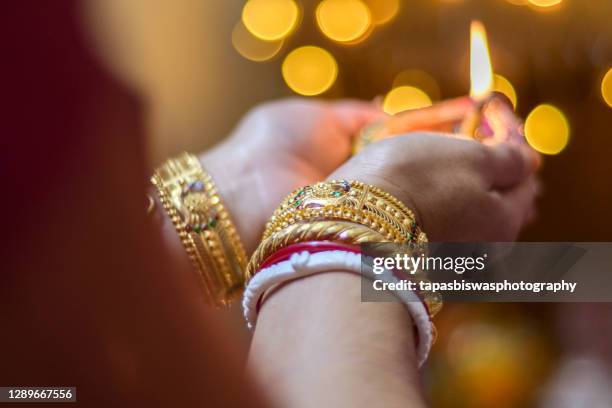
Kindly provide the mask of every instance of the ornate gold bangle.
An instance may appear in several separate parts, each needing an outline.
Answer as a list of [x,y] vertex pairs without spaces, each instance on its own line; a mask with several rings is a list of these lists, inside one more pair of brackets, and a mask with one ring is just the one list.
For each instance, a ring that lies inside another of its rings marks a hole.
[[[326,240],[354,244],[379,242],[410,243],[415,244],[419,247],[426,246],[428,239],[417,223],[414,213],[393,196],[376,187],[356,181],[332,180],[301,188],[288,195],[282,202],[266,226],[263,239],[247,266],[245,280],[250,279],[267,257],[284,247],[296,243],[309,241]],[[419,296],[425,304],[432,318],[440,309],[443,304],[440,295],[434,292],[419,291]],[[420,272],[415,278],[422,281],[427,280]]]
[[286,220],[291,218],[291,214],[296,214],[304,210],[311,210],[332,207],[345,209],[354,209],[376,215],[399,231],[407,241],[414,241],[422,243],[427,241],[426,235],[420,230],[413,212],[394,197],[374,186],[370,186],[358,181],[334,180],[315,184],[298,189],[285,198],[268,223],[264,235],[265,239],[274,231],[282,227]]
[[247,261],[246,255],[236,229],[218,193],[211,176],[204,171],[198,158],[188,153],[184,153],[178,157],[168,160],[155,171],[151,181],[158,191],[161,203],[174,225],[192,263],[201,276],[206,298],[210,303],[218,306],[228,304],[240,294],[244,284],[244,271]]

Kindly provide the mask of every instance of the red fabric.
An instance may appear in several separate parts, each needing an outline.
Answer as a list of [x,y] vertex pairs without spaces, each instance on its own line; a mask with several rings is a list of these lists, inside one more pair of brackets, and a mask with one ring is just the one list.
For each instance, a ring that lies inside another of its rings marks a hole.
[[197,278],[189,266],[173,259],[160,239],[160,232],[146,216],[144,200],[148,174],[138,100],[105,70],[86,42],[79,1],[3,1],[0,16],[2,115],[0,126],[1,237],[0,254],[0,386],[77,386],[77,405],[92,407],[151,406],[203,407],[262,406],[244,372],[241,357],[247,352],[232,341],[238,337],[219,321],[218,314],[204,307]]

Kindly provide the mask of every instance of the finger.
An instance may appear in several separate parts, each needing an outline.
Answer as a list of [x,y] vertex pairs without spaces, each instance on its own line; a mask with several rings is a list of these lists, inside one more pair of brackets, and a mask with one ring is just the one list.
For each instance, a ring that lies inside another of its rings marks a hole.
[[386,123],[381,133],[386,136],[416,131],[427,131],[452,132],[457,122],[461,120],[469,111],[473,110],[473,101],[468,97],[461,97],[437,103],[433,106],[420,109],[410,110],[399,113],[391,117]]
[[535,200],[538,194],[538,182],[536,176],[532,176],[513,188],[501,193],[502,202],[510,218],[515,226],[517,231],[529,222],[535,217]]
[[[534,188],[535,194],[534,201],[537,201],[539,197],[541,197],[543,193],[543,186],[541,181],[539,177],[535,177]],[[525,220],[525,225],[533,223],[536,219],[538,215],[537,207],[534,203]]]
[[370,102],[355,100],[344,100],[342,101],[329,103],[330,108],[333,110],[336,116],[347,135],[351,136],[351,137],[358,133],[363,127],[377,120],[388,117],[379,107],[378,107]]
[[488,146],[489,152],[488,159],[486,165],[486,170],[491,187],[499,190],[509,189],[519,184],[536,171],[539,166],[539,155],[532,149],[528,145],[520,143],[503,143],[493,146]]

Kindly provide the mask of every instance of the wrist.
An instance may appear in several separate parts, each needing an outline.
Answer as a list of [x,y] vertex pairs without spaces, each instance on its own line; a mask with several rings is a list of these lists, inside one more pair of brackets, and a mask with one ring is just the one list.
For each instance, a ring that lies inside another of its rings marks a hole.
[[198,156],[203,167],[212,177],[241,239],[247,253],[252,253],[257,244],[261,231],[258,226],[263,223],[258,221],[258,214],[257,207],[253,202],[251,198],[255,196],[253,192],[252,172],[248,167],[248,160],[240,158],[238,152],[230,150],[226,143],[222,143]]

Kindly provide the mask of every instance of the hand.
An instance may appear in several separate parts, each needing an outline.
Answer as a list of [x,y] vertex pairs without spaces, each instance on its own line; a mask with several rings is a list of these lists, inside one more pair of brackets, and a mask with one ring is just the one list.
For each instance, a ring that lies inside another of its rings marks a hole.
[[537,188],[534,174],[538,166],[539,155],[526,145],[515,143],[504,143],[493,146],[487,146],[472,140],[431,133],[413,133],[383,140],[368,147],[333,173],[329,179],[353,179],[377,186],[398,198],[414,211],[425,232],[431,241],[511,241],[516,238],[521,228],[534,216],[533,206]]
[[249,113],[230,137],[215,148],[201,156],[202,165],[213,177],[235,222],[248,253],[255,249],[263,230],[264,224],[284,197],[297,187],[322,180],[350,157],[353,138],[362,127],[383,113],[370,103],[353,101],[329,102],[300,99],[288,99],[259,106]]

